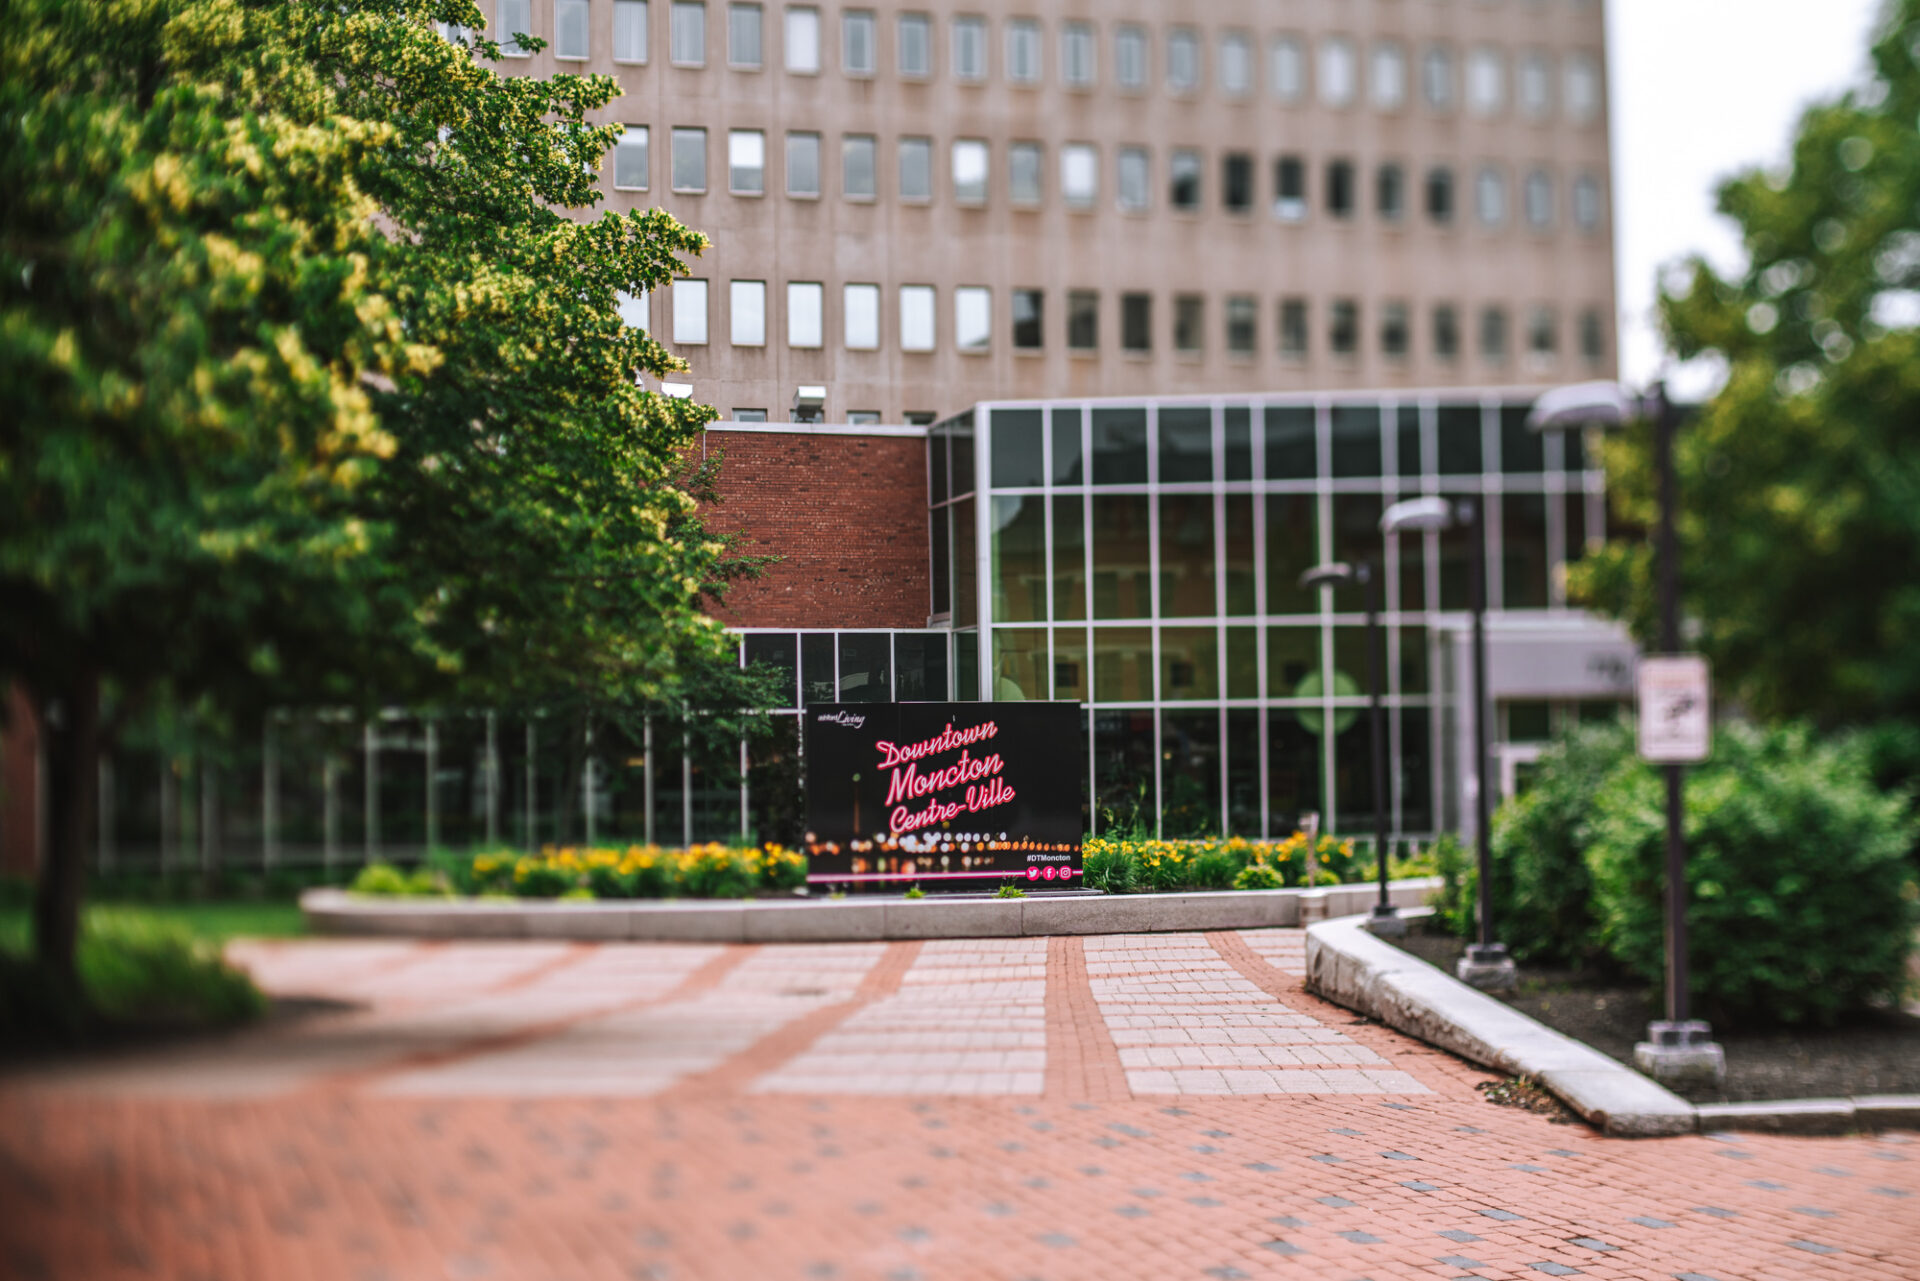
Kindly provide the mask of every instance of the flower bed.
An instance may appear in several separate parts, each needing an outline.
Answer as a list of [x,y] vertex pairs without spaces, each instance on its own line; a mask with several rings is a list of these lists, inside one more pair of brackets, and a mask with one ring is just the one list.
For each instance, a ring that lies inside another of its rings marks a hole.
[[[1131,893],[1237,889],[1246,890],[1306,887],[1308,880],[1309,836],[1298,831],[1278,841],[1255,841],[1239,837],[1204,840],[1172,840],[1090,837],[1082,844],[1086,887],[1110,893]],[[1313,886],[1327,886],[1371,880],[1378,874],[1371,850],[1357,853],[1354,839],[1322,834],[1313,845]],[[1432,874],[1434,861],[1428,853],[1397,861],[1390,871],[1396,878]]]

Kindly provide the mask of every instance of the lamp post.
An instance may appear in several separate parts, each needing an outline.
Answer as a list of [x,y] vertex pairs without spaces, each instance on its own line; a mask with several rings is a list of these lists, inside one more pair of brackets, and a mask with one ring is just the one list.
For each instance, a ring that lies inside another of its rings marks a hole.
[[1383,639],[1379,625],[1379,575],[1373,564],[1333,562],[1316,566],[1302,574],[1298,583],[1304,589],[1329,588],[1355,583],[1364,586],[1368,653],[1369,715],[1374,822],[1379,895],[1368,927],[1378,936],[1403,937],[1407,926],[1390,901],[1389,890],[1385,747],[1382,702],[1384,675]]
[[1380,526],[1383,537],[1404,533],[1435,532],[1457,527],[1469,530],[1472,546],[1469,562],[1473,681],[1472,716],[1475,758],[1472,773],[1475,807],[1478,880],[1477,893],[1478,937],[1458,964],[1457,973],[1462,980],[1485,990],[1510,990],[1517,985],[1517,973],[1505,945],[1495,940],[1491,905],[1490,810],[1488,782],[1488,737],[1486,721],[1485,548],[1479,505],[1472,501],[1429,496],[1395,502],[1382,516]]
[[[1683,761],[1705,758],[1705,739],[1676,751],[1649,746],[1646,665],[1642,665],[1641,755],[1664,766],[1666,800],[1665,877],[1665,1019],[1649,1023],[1649,1041],[1636,1045],[1635,1064],[1660,1081],[1724,1080],[1724,1049],[1713,1042],[1709,1023],[1690,1018],[1685,866]],[[1678,548],[1675,529],[1677,500],[1672,446],[1678,419],[1663,382],[1656,382],[1644,396],[1636,396],[1619,383],[1601,381],[1553,389],[1540,397],[1529,414],[1527,427],[1540,432],[1616,426],[1641,418],[1653,425],[1659,508],[1656,542],[1661,654],[1669,659],[1680,656]],[[1708,695],[1703,687],[1695,696],[1703,709]]]

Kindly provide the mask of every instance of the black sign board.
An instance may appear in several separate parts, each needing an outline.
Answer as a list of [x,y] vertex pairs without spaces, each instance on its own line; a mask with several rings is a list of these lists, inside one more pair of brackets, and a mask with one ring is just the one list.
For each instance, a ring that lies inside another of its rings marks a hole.
[[881,890],[919,885],[927,891],[990,888],[1011,882],[1030,888],[1074,888],[1081,873],[1082,805],[1087,766],[1078,704],[1042,702],[811,704],[805,712],[806,836],[810,884]]

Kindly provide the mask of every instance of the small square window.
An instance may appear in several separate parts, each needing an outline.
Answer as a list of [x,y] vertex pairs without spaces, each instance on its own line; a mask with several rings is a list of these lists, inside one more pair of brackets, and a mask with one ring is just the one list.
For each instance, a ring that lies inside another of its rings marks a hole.
[[1353,299],[1334,300],[1330,307],[1329,348],[1334,355],[1348,357],[1358,353],[1360,324],[1358,304]]
[[904,13],[898,18],[896,51],[898,73],[902,78],[921,79],[931,75],[931,19],[925,13]]
[[646,63],[648,55],[648,0],[613,0],[613,60],[618,63]]
[[695,0],[673,0],[671,8],[671,62],[677,66],[696,67],[705,66],[705,4]]
[[676,127],[671,130],[671,187],[675,192],[702,193],[706,191],[706,129]]
[[729,65],[738,69],[759,70],[763,64],[763,7],[756,3],[732,3],[729,8]]
[[765,189],[765,134],[757,130],[732,130],[728,137],[729,167],[729,192],[742,195],[762,195]]
[[649,129],[643,125],[627,125],[614,146],[614,187],[619,190],[646,191],[648,186],[649,156]]
[[1121,296],[1122,312],[1122,346],[1125,351],[1135,353],[1149,353],[1152,349],[1152,295],[1144,293],[1126,293]]
[[1022,350],[1040,350],[1044,345],[1044,296],[1042,291],[1034,289],[1014,289],[1012,293],[1012,341],[1014,348]]
[[875,16],[872,10],[847,10],[842,13],[842,67],[845,75],[861,77],[874,75],[877,61],[875,29]]
[[1035,206],[1042,202],[1042,145],[1036,142],[1014,142],[1009,149],[1009,200],[1016,205]]
[[899,194],[902,201],[923,202],[930,200],[932,195],[931,164],[932,139],[921,137],[902,137],[899,142]]
[[991,333],[991,291],[984,287],[961,286],[954,290],[956,345],[963,351],[985,351],[990,347]]
[[1099,295],[1097,291],[1085,290],[1073,290],[1068,293],[1067,330],[1068,348],[1077,351],[1092,351],[1098,349],[1099,315]]
[[1097,203],[1099,186],[1097,149],[1092,144],[1070,143],[1062,147],[1061,154],[1061,184],[1062,196],[1067,206],[1075,208],[1091,208]]
[[842,152],[843,197],[854,200],[873,200],[877,193],[876,162],[876,139],[871,135],[847,135],[843,137]]

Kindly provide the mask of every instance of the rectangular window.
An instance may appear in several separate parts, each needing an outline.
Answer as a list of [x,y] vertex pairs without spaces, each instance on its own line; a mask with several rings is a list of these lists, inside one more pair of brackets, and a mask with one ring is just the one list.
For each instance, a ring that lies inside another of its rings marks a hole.
[[1423,96],[1428,107],[1438,113],[1452,109],[1455,91],[1452,53],[1445,45],[1429,46],[1423,56],[1421,76]]
[[1085,290],[1069,291],[1067,303],[1067,342],[1070,349],[1078,351],[1097,351],[1099,323],[1099,295],[1097,291]]
[[672,307],[673,341],[677,344],[703,345],[708,342],[707,299],[708,282],[703,280],[682,279],[674,282],[669,290]]
[[1012,19],[1006,25],[1007,55],[1007,79],[1016,84],[1036,84],[1041,78],[1042,56],[1041,31],[1038,22],[1031,19]]
[[1575,182],[1572,189],[1572,212],[1575,223],[1582,231],[1591,232],[1598,227],[1602,215],[1599,182],[1592,174],[1582,174]]
[[862,77],[874,75],[877,61],[875,27],[875,16],[872,10],[847,10],[842,13],[842,69],[846,75]]
[[1453,219],[1454,205],[1452,170],[1445,167],[1436,167],[1428,172],[1426,186],[1426,206],[1429,219],[1437,225],[1450,225]]
[[1582,313],[1580,323],[1580,345],[1583,358],[1590,363],[1597,364],[1605,359],[1606,344],[1601,311],[1597,309],[1588,309]]
[[1390,41],[1376,44],[1372,51],[1370,84],[1373,106],[1382,111],[1398,111],[1404,104],[1406,96],[1406,59],[1402,45]]
[[954,290],[956,343],[962,351],[984,351],[989,348],[991,336],[991,291],[984,287],[962,286]]
[[622,291],[616,291],[616,309],[623,325],[646,332],[650,330],[649,315],[649,294],[645,290],[635,295]]
[[613,61],[623,63],[645,63],[648,55],[648,0],[614,0],[613,13]]
[[1480,318],[1480,353],[1483,360],[1490,364],[1501,364],[1506,360],[1508,344],[1506,311],[1498,306],[1483,307]]
[[614,185],[616,189],[645,191],[648,185],[649,135],[648,127],[643,125],[627,125],[614,146]]
[[1070,88],[1089,88],[1096,81],[1096,44],[1093,25],[1083,22],[1069,22],[1064,25],[1061,34],[1062,80]]
[[1229,32],[1222,36],[1219,48],[1218,80],[1223,93],[1230,98],[1243,98],[1251,91],[1252,71],[1252,42],[1244,32]]
[[1523,188],[1523,201],[1526,218],[1530,226],[1537,230],[1550,230],[1554,215],[1553,183],[1551,175],[1544,170],[1535,169],[1527,175]]
[[876,162],[876,139],[871,135],[845,135],[842,146],[843,197],[856,200],[871,200],[877,196]]
[[818,8],[808,7],[789,7],[785,13],[785,37],[784,64],[788,72],[796,74],[818,74],[821,66],[820,47],[820,20]]
[[1467,99],[1469,108],[1479,115],[1494,115],[1505,106],[1505,61],[1500,51],[1490,47],[1480,47],[1471,51],[1467,64]]
[[499,0],[497,14],[500,43],[503,55],[509,57],[531,57],[531,51],[519,43],[515,36],[532,34],[531,0]]
[[1198,210],[1201,204],[1202,156],[1198,150],[1177,147],[1171,154],[1169,167],[1170,203],[1175,210],[1190,211]]
[[845,346],[851,350],[876,350],[880,343],[880,287],[876,284],[847,284],[843,290],[844,336]]
[[1357,353],[1359,344],[1359,308],[1355,300],[1334,300],[1330,309],[1329,348],[1334,355],[1351,357]]
[[1136,212],[1147,210],[1149,203],[1149,161],[1147,149],[1138,147],[1122,147],[1118,159],[1118,204],[1123,211]]
[[757,3],[736,3],[729,5],[729,64],[736,68],[757,70],[763,66],[763,7]]
[[1351,218],[1355,212],[1354,167],[1350,161],[1342,159],[1330,161],[1327,168],[1327,189],[1326,193],[1327,211],[1333,218],[1344,219]]
[[1277,158],[1274,167],[1274,215],[1278,220],[1294,222],[1305,220],[1307,212],[1307,184],[1305,163],[1299,156],[1285,155]]
[[1014,348],[1024,350],[1040,350],[1044,345],[1044,297],[1042,291],[1035,289],[1014,289],[1012,293],[1012,340]]
[[899,292],[900,343],[902,350],[909,352],[930,352],[935,349],[936,325],[935,288],[922,285],[903,285]]
[[1298,297],[1281,300],[1279,312],[1279,350],[1283,357],[1295,360],[1305,359],[1309,350],[1309,321],[1307,301]]
[[1435,357],[1440,360],[1450,362],[1457,359],[1460,347],[1459,324],[1457,309],[1452,304],[1439,304],[1434,307],[1432,316],[1433,334],[1433,349]]
[[1228,213],[1245,214],[1252,210],[1254,197],[1254,171],[1252,155],[1241,152],[1230,152],[1222,157],[1222,202]]
[[952,19],[953,73],[956,79],[965,82],[977,82],[985,79],[987,74],[986,26],[985,19],[977,16],[963,16]]
[[555,0],[555,35],[554,52],[556,60],[586,60],[589,54],[588,0]]
[[1235,356],[1250,357],[1257,353],[1257,323],[1258,299],[1249,295],[1236,295],[1228,298],[1226,305],[1226,330],[1227,350]]
[[765,189],[765,134],[758,130],[731,130],[728,139],[729,165],[729,192],[742,195],[762,195]]
[[1498,168],[1490,166],[1481,169],[1476,178],[1475,194],[1477,215],[1481,225],[1492,228],[1502,226],[1506,220],[1507,206],[1506,182],[1504,173]]
[[696,67],[705,65],[705,4],[697,0],[674,0],[671,9],[671,60],[674,65]]
[[1388,303],[1382,306],[1380,340],[1382,353],[1389,359],[1403,360],[1409,353],[1410,341],[1407,307],[1402,303]]
[[1357,60],[1354,44],[1343,36],[1321,40],[1319,47],[1318,78],[1320,97],[1323,104],[1333,107],[1345,107],[1351,105],[1356,95],[1358,77]]
[[823,285],[812,282],[788,282],[787,291],[788,344],[790,348],[815,349],[823,346],[824,321]]
[[762,408],[735,408],[732,413],[732,421],[740,423],[763,423],[767,421],[766,410]]
[[928,77],[931,72],[931,21],[928,15],[921,13],[906,13],[899,16],[897,31],[897,73],[904,78],[919,79]]
[[1174,347],[1176,351],[1185,354],[1200,354],[1204,347],[1204,296],[1193,294],[1181,294],[1174,297]]
[[899,196],[904,201],[926,201],[931,199],[931,140],[923,137],[903,137],[899,143]]
[[766,320],[765,309],[766,287],[764,282],[735,280],[730,283],[729,311],[730,315],[730,342],[737,347],[764,347],[766,343]]
[[1036,142],[1013,142],[1009,149],[1009,199],[1013,204],[1031,206],[1042,203],[1042,145]]
[[1537,360],[1543,361],[1552,360],[1558,349],[1557,316],[1551,307],[1535,306],[1528,312],[1528,353]]
[[1092,144],[1070,143],[1062,147],[1061,154],[1061,172],[1060,176],[1062,196],[1067,206],[1075,208],[1092,208],[1097,202],[1099,185],[1098,174],[1098,152]]
[[953,142],[951,156],[954,199],[957,203],[978,205],[987,201],[989,155],[987,142],[975,139],[960,139]]
[[1405,208],[1404,174],[1400,165],[1390,163],[1379,166],[1376,176],[1376,199],[1377,213],[1384,220],[1397,223],[1404,216]]
[[706,189],[706,129],[676,127],[671,130],[671,187],[675,192],[703,193]]
[[1199,81],[1199,37],[1192,28],[1180,27],[1169,32],[1167,51],[1167,85],[1171,92],[1181,94],[1190,93],[1197,89]]
[[1274,39],[1269,52],[1269,90],[1273,98],[1283,103],[1298,103],[1305,95],[1306,83],[1306,60],[1303,45],[1297,37],[1282,36]]
[[820,134],[808,132],[804,133],[788,133],[786,141],[786,190],[789,197],[817,197],[821,194],[820,177]]
[[1115,76],[1120,87],[1127,90],[1141,90],[1146,87],[1148,58],[1146,30],[1138,26],[1122,25],[1115,30]]
[[1121,296],[1122,310],[1122,350],[1138,353],[1146,353],[1152,351],[1152,296],[1145,293],[1126,293]]

